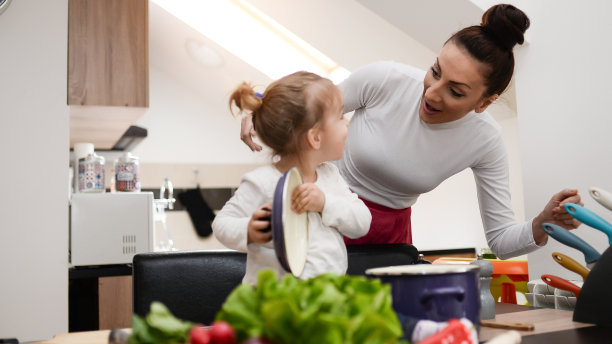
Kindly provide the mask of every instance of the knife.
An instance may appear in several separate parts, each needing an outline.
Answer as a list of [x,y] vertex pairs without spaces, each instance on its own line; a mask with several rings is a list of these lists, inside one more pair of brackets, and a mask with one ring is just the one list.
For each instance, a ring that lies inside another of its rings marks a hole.
[[541,277],[544,282],[549,285],[556,288],[569,291],[573,293],[577,297],[580,295],[581,288],[573,283],[560,277],[553,275],[545,274],[541,276]]
[[571,203],[566,203],[564,207],[568,213],[578,220],[591,227],[599,230],[603,232],[608,236],[609,242],[612,246],[612,224],[611,224],[593,212],[584,207],[577,204]]
[[599,188],[593,187],[589,190],[592,198],[594,199],[603,206],[610,210],[612,210],[612,193],[609,192]]
[[552,256],[555,261],[567,269],[576,273],[582,276],[583,280],[587,280],[586,279],[590,271],[585,267],[570,257],[558,252],[552,252]]
[[557,225],[549,223],[543,223],[543,230],[548,234],[558,241],[564,244],[574,248],[580,251],[584,254],[587,267],[591,269],[595,264],[601,255],[591,246],[583,240],[574,234],[570,232],[566,229]]

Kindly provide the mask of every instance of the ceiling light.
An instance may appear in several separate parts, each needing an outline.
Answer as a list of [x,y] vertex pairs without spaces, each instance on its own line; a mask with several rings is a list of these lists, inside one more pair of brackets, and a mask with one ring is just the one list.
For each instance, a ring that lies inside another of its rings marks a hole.
[[158,5],[213,41],[231,53],[274,80],[300,70],[310,71],[329,78],[336,83],[345,78],[350,73],[322,53],[298,37],[244,0],[151,0]]
[[194,40],[190,39],[185,42],[185,48],[190,57],[195,61],[201,65],[205,67],[218,67],[222,65],[224,61],[220,55],[213,49],[207,45],[201,42]]

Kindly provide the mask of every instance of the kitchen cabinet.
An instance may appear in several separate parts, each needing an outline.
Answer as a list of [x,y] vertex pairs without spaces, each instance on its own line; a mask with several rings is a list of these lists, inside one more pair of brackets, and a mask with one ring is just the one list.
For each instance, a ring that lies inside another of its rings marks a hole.
[[132,269],[129,264],[109,265],[82,267],[73,267],[69,269],[69,332],[89,331],[101,329],[124,328],[130,327],[132,312]]
[[67,102],[70,107],[70,146],[77,142],[92,142],[97,149],[111,149],[131,125],[135,125],[149,107],[148,7],[148,0],[69,0],[68,29],[68,78]]
[[148,0],[69,0],[68,31],[68,105],[123,106],[148,107],[149,100],[148,91]]

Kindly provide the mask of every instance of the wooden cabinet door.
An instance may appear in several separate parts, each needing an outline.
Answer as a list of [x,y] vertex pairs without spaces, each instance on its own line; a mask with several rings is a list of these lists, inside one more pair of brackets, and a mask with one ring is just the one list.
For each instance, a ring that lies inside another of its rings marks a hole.
[[68,105],[120,106],[148,107],[149,99],[148,78],[148,0],[69,0],[68,31]]

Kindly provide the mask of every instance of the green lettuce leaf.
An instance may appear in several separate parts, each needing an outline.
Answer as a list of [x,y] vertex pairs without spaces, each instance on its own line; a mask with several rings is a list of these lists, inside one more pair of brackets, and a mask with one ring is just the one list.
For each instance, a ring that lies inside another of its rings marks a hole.
[[251,337],[264,337],[277,344],[290,343],[328,343],[332,344],[357,343],[396,343],[402,336],[402,328],[393,309],[389,285],[383,284],[377,279],[371,279],[361,276],[326,274],[306,280],[300,280],[288,274],[279,280],[273,270],[264,270],[258,274],[258,283],[256,287],[244,284],[236,288],[226,300],[216,319],[226,321],[234,327],[239,342]]

